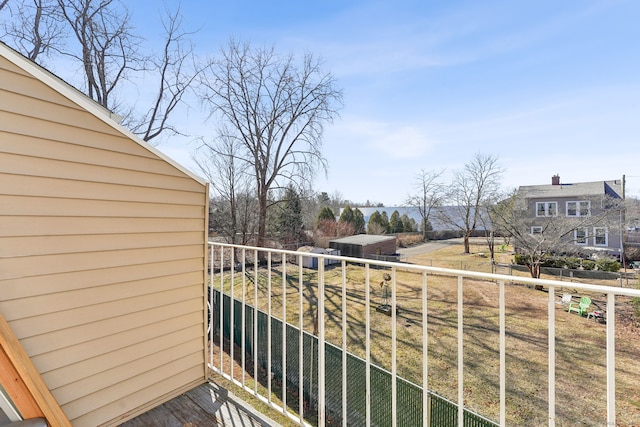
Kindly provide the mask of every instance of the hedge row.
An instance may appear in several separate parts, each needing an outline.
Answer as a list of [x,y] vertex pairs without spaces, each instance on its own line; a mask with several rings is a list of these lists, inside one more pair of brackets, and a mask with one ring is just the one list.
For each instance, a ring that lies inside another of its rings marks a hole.
[[[601,258],[596,260],[588,259],[584,259],[577,257],[571,257],[545,256],[542,260],[541,266],[544,267],[565,268],[572,269],[595,270],[602,271],[618,272],[622,265],[617,260],[610,258]],[[514,262],[519,265],[526,265],[530,264],[531,257],[529,255],[521,254],[514,254]]]

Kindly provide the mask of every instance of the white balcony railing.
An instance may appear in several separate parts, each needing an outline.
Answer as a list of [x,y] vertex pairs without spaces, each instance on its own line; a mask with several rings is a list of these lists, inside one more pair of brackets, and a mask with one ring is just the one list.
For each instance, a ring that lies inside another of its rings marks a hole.
[[[487,425],[485,417],[500,425],[620,425],[633,424],[633,396],[626,401],[627,390],[638,391],[640,364],[636,347],[616,348],[616,312],[633,306],[632,298],[640,298],[640,290],[597,284],[581,284],[387,262],[214,243],[210,243],[210,325],[210,368],[300,424],[333,425],[446,425],[433,422],[435,416],[454,418],[454,425]],[[594,303],[588,311],[606,311],[604,324],[563,310],[560,293],[592,297]],[[437,415],[434,395],[453,405],[453,412]],[[468,415],[480,420],[475,424],[464,421]],[[542,285],[547,293],[534,289]]]

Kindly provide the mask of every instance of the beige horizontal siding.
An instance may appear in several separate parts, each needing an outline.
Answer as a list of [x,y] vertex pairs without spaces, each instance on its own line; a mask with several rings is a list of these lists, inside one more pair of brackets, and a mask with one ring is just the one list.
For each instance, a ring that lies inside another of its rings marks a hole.
[[201,353],[202,342],[198,339],[191,340],[169,348],[165,346],[156,352],[141,357],[141,354],[136,354],[139,358],[132,360],[129,356],[127,363],[107,369],[101,370],[75,382],[69,382],[63,386],[58,388],[54,388],[57,397],[62,404],[81,399],[85,396],[99,392],[103,388],[113,386],[128,380],[130,372],[138,372],[141,374],[151,371],[157,371],[157,367],[162,366],[175,360]]
[[103,119],[102,109],[76,97],[79,93],[56,82],[45,84],[51,78],[27,65],[22,68],[0,56],[0,289],[0,310],[52,393],[75,426],[115,425],[124,418],[205,380],[205,279],[207,186]]
[[[5,153],[3,157],[2,171],[6,174],[25,174],[24,165],[20,163],[28,162],[28,175],[84,182],[95,182],[115,184],[130,186],[135,182],[135,187],[155,188],[158,184],[158,175],[150,172],[143,172],[112,166],[100,166],[93,164],[81,163],[64,160],[56,160],[20,154]],[[166,176],[162,182],[163,188],[184,191],[200,192],[202,186],[188,177],[172,177]]]
[[194,340],[187,337],[200,333],[201,325],[194,325],[187,328],[179,330],[141,342],[135,343],[125,348],[115,350],[107,354],[103,354],[67,365],[53,368],[49,366],[50,370],[43,372],[42,377],[51,388],[55,389],[93,376],[99,373],[121,367],[132,360],[131,354],[135,355],[140,359],[164,351],[167,347],[167,341],[173,342],[174,346],[195,345],[202,346],[199,339]]
[[50,197],[18,195],[0,195],[0,204],[3,214],[9,216],[46,216],[50,217],[61,216],[74,217],[80,214],[84,217],[113,217],[134,216],[144,218],[190,218],[201,219],[204,207],[200,205],[181,205],[166,203],[158,203],[122,201],[88,200],[67,199]]
[[70,271],[85,271],[130,265],[142,265],[178,259],[196,258],[199,254],[202,259],[202,248],[197,246],[182,246],[178,247],[131,249],[100,252],[88,252],[68,254],[64,253],[60,254],[25,257],[14,257],[9,265],[0,272],[0,279],[26,277],[33,273],[44,274],[55,274]]
[[[202,330],[202,317],[200,313],[191,313],[177,317],[163,318],[154,323],[126,330],[118,334],[105,336],[66,347],[62,347],[48,352],[37,354],[31,359],[40,372],[46,372],[64,366],[68,366],[83,362],[92,358],[117,352],[121,350],[128,352],[130,358],[136,356],[131,353],[131,348],[139,343],[147,343],[160,336],[167,337],[173,333],[179,331],[186,337],[188,333],[192,334],[197,330]],[[35,354],[38,350],[39,340],[33,339],[26,344],[35,346],[28,349],[24,347],[26,351],[32,350]],[[164,346],[173,345],[165,339]]]
[[46,295],[73,290],[113,284],[121,284],[125,286],[131,286],[138,281],[147,280],[158,280],[164,277],[186,273],[202,273],[202,259],[185,259],[160,262],[151,264],[122,266],[86,271],[75,271],[56,274],[42,274],[38,271],[32,271],[30,276],[4,280],[2,282],[2,298],[3,304],[10,300]]
[[38,99],[42,100],[51,104],[57,104],[69,108],[78,109],[77,105],[70,100],[53,91],[43,91],[41,87],[33,84],[34,78],[17,66],[6,61],[0,60],[0,70],[4,71],[4,78],[0,80],[0,90],[13,93],[15,97]]
[[179,274],[165,275],[132,282],[127,282],[95,286],[87,286],[77,289],[47,294],[8,299],[3,302],[3,315],[6,320],[26,319],[34,316],[81,308],[94,305],[109,303],[138,298],[174,289],[177,283],[184,283],[186,287],[201,282],[202,275],[200,271],[193,271]]
[[[93,157],[97,165],[119,164],[121,168],[143,170],[151,172],[161,171],[165,174],[182,175],[178,170],[166,170],[165,162],[141,147],[132,147],[127,144],[129,140],[124,137],[113,137],[88,129],[64,125],[58,125],[52,128],[50,123],[0,110],[0,120],[3,124],[4,135],[0,142],[0,150],[6,152],[13,153],[22,151],[28,154],[56,159],[62,158],[61,152],[68,156],[67,161],[82,161]],[[27,128],[26,133],[22,132],[23,128]],[[74,148],[64,150],[68,147]]]
[[159,366],[147,366],[147,369],[139,374],[128,378],[118,383],[102,389],[97,393],[85,395],[81,398],[63,405],[64,409],[71,419],[74,419],[89,412],[97,410],[104,406],[104,402],[115,402],[121,404],[122,396],[132,392],[154,385],[168,377],[177,376],[183,373],[185,366],[193,366],[199,363],[201,356],[198,352],[179,359],[175,359]]
[[0,173],[0,179],[7,188],[5,194],[36,196],[40,195],[51,197],[69,198],[72,194],[76,199],[105,200],[160,203],[171,201],[177,204],[196,204],[201,203],[202,194],[190,191],[156,188],[148,188],[140,186],[135,183],[128,185],[86,181],[77,181],[52,177],[35,176],[8,174]]
[[0,258],[10,254],[15,257],[40,256],[52,254],[69,254],[83,252],[95,252],[99,256],[101,252],[128,249],[170,247],[193,245],[198,245],[202,238],[200,231],[193,231],[189,232],[138,233],[120,235],[106,234],[94,235],[89,239],[82,235],[29,236],[21,237],[8,237],[0,238]]
[[43,217],[9,216],[4,217],[0,227],[0,234],[8,237],[17,236],[22,233],[26,236],[71,235],[86,235],[89,239],[92,235],[112,233],[116,234],[159,233],[164,231],[179,232],[197,231],[202,229],[201,221],[196,219],[154,218],[138,218],[133,215],[129,218],[108,218],[84,217],[80,215],[72,217]]
[[[127,412],[131,414],[127,419],[140,413],[144,412],[144,409],[151,409],[149,401],[143,397],[154,394],[159,390],[175,390],[185,392],[200,384],[199,382],[185,385],[181,378],[197,376],[198,372],[197,368],[191,368],[188,370],[178,372],[174,375],[154,379],[158,382],[155,382],[142,389],[132,389],[141,384],[132,380],[131,383],[132,394],[122,399],[114,401],[106,406],[100,408],[81,416],[74,418],[74,426],[115,426],[120,425],[123,420],[110,420],[108,423],[103,421],[113,413]],[[174,396],[170,394],[163,397],[159,397],[156,402],[158,404],[163,403]]]
[[5,111],[10,111],[12,114],[25,117],[29,117],[31,122],[37,121],[42,126],[51,126],[66,125],[72,127],[76,127],[86,123],[90,123],[91,129],[95,132],[99,132],[103,135],[101,140],[105,141],[107,135],[118,137],[117,132],[113,127],[102,121],[96,120],[91,113],[73,106],[74,108],[52,103],[43,99],[33,98],[25,98],[19,95],[8,91],[0,90],[0,110]]
[[[168,317],[177,316],[201,308],[201,301],[197,299],[182,300],[189,295],[188,289],[179,288],[155,293],[152,299],[145,295],[99,304],[100,310],[95,309],[97,305],[92,301],[85,301],[85,306],[51,313],[14,320],[11,325],[14,332],[25,338],[33,337],[37,340],[42,334],[51,339],[60,339],[60,341],[47,343],[39,348],[39,351],[46,352],[50,346],[67,345],[73,345],[84,336],[93,337],[100,335],[108,335],[120,330],[133,327],[138,324],[144,324],[151,319],[157,320],[154,310]],[[93,331],[97,322],[100,322],[100,331]],[[67,330],[73,329],[73,337],[68,337]]]

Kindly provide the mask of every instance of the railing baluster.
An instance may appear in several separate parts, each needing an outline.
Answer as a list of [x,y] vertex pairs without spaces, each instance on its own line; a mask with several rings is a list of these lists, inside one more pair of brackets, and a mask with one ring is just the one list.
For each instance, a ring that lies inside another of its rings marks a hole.
[[343,427],[346,427],[348,419],[347,414],[347,369],[347,317],[346,310],[347,312],[346,295],[346,263],[343,259],[341,262],[342,282],[342,423]]
[[555,354],[556,356],[555,343],[555,288],[552,286],[549,287],[548,302],[548,382],[548,405],[549,427],[554,427],[556,419],[555,409],[556,403],[555,380]]
[[220,369],[223,374],[224,372],[223,358],[224,350],[224,343],[223,339],[224,331],[223,313],[224,309],[224,247],[221,247],[220,254],[220,286],[219,305],[218,309],[219,313],[219,325],[220,329],[219,338],[220,364]]
[[229,323],[230,335],[229,339],[230,353],[230,377],[233,382],[234,378],[234,365],[235,357],[234,359],[235,329],[235,315],[234,317],[235,309],[235,295],[234,291],[235,287],[235,248],[231,248],[230,261],[230,296]]
[[214,246],[210,244],[210,248],[209,273],[209,280],[207,290],[207,295],[209,302],[209,311],[208,315],[209,329],[209,340],[208,344],[209,348],[209,364],[213,366],[213,357],[214,335],[214,320],[215,312],[213,303],[214,301],[213,297],[214,297],[213,279],[214,273]]
[[272,403],[272,309],[271,305],[272,291],[272,253],[270,250],[267,254],[267,330],[267,372],[268,394],[268,400],[271,405]]
[[299,275],[299,305],[298,309],[299,317],[299,347],[298,351],[299,353],[298,357],[299,363],[299,381],[298,385],[299,389],[299,400],[298,404],[299,408],[299,421],[302,426],[304,419],[304,384],[303,380],[304,372],[304,309],[303,301],[304,303],[303,284],[303,259],[302,255],[298,255]]
[[500,368],[499,366],[500,386],[500,426],[505,427],[506,425],[506,333],[505,282],[503,279],[498,282],[499,286],[499,348],[499,359]]
[[397,352],[397,310],[396,279],[396,268],[392,267],[391,271],[392,275],[391,304],[391,339],[392,343],[391,352],[391,395],[392,399],[391,403],[392,411],[392,427],[397,427],[397,362],[396,358]]
[[324,274],[325,270],[323,262],[318,262],[318,306],[317,310],[318,322],[318,426],[323,427],[326,421],[325,414],[325,399],[326,395],[325,382],[325,327],[324,320],[325,286],[325,279]]
[[246,249],[242,247],[242,270],[241,268],[242,276],[242,302],[241,325],[241,350],[242,375],[241,379],[243,388],[245,387],[246,375],[246,368],[245,370],[246,362],[246,302]]
[[365,380],[366,420],[366,426],[371,426],[371,345],[370,340],[371,330],[370,325],[371,321],[370,310],[370,264],[366,262],[365,267],[365,315],[366,319],[365,324],[365,351],[366,359]]
[[287,342],[286,338],[287,324],[287,297],[286,282],[287,278],[286,269],[286,256],[283,254],[281,258],[282,276],[282,350],[282,410],[284,415],[286,415],[287,407]]
[[257,386],[258,382],[258,309],[259,305],[258,300],[258,285],[259,273],[258,250],[254,248],[254,293],[253,338],[253,390],[255,395],[259,395]]
[[423,379],[422,383],[423,389],[423,426],[430,426],[430,414],[428,378],[428,330],[427,326],[428,322],[428,307],[427,284],[427,273],[423,271],[422,276],[422,344],[423,350],[422,359],[423,367],[422,365]]
[[616,418],[615,363],[615,295],[610,291],[607,295],[606,318],[607,325],[606,330],[606,337],[607,342],[606,347],[607,354],[606,359],[607,381],[607,426],[616,426]]
[[463,311],[464,307],[463,300],[463,276],[459,274],[458,279],[457,295],[458,333],[458,380],[458,426],[463,426],[464,414],[464,380],[463,375],[464,368],[463,335]]

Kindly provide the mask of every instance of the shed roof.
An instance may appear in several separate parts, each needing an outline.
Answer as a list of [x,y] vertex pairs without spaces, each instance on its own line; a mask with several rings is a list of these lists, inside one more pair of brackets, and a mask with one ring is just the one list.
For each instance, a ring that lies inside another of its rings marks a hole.
[[348,244],[361,245],[363,246],[378,243],[385,242],[390,240],[394,240],[397,238],[395,236],[381,235],[375,235],[359,234],[357,235],[350,236],[342,238],[330,240],[330,242],[343,243]]

